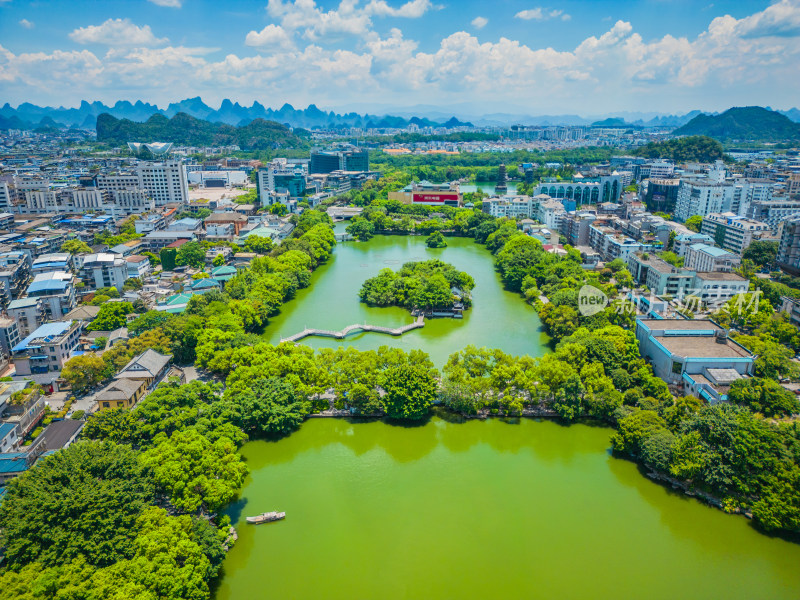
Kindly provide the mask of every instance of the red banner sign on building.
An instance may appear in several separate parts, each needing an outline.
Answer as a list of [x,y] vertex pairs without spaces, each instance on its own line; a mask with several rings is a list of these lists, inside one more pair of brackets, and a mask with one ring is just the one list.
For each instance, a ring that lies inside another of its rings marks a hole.
[[416,203],[420,202],[427,203],[443,203],[447,201],[458,202],[458,193],[451,192],[445,193],[428,192],[426,193],[420,192],[422,193],[413,193],[412,202]]

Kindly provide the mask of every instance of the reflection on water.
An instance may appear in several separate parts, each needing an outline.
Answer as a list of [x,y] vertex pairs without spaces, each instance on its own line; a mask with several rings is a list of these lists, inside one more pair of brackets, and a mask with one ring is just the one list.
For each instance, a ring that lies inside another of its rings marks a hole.
[[525,303],[518,294],[505,291],[494,268],[492,255],[483,247],[466,238],[448,238],[448,247],[434,252],[425,246],[425,238],[421,236],[377,236],[368,242],[345,242],[337,246],[330,260],[312,275],[311,287],[298,291],[296,298],[286,303],[281,313],[272,319],[264,335],[272,344],[307,327],[339,331],[349,325],[359,323],[396,327],[410,323],[413,319],[409,311],[398,307],[369,307],[359,301],[358,291],[365,280],[376,275],[383,268],[397,269],[404,262],[439,258],[472,275],[476,284],[473,293],[473,306],[462,319],[427,319],[424,327],[397,337],[368,333],[350,336],[345,340],[322,338],[306,338],[301,342],[315,348],[348,345],[365,350],[388,344],[405,350],[422,349],[428,353],[437,367],[443,366],[449,355],[469,345],[499,347],[509,354],[539,356],[547,351],[547,337],[543,334],[538,316],[533,308]]
[[[755,533],[744,518],[724,514],[644,479],[634,463],[614,458],[607,452],[610,428],[582,425],[560,426],[552,422],[522,419],[516,424],[495,419],[452,423],[436,417],[421,426],[405,427],[379,422],[311,419],[298,432],[278,442],[250,442],[242,449],[251,470],[240,502],[233,509],[241,539],[226,559],[224,578],[217,593],[220,600],[251,597],[306,598],[800,598],[800,546]],[[242,517],[268,510],[287,510],[286,522],[257,527],[243,525]]]

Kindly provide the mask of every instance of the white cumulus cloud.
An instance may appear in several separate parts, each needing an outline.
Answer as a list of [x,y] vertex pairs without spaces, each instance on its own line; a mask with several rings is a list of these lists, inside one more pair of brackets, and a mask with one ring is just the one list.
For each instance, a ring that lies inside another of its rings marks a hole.
[[563,10],[557,9],[547,9],[540,7],[535,7],[537,8],[522,10],[515,14],[515,17],[523,20],[537,20],[541,21],[558,18],[559,17],[565,21],[572,19],[570,15],[563,12]]
[[[787,108],[796,105],[800,90],[797,66],[800,62],[800,32],[792,33],[798,1],[784,0],[739,19],[726,15],[711,19],[706,31],[692,36],[670,35],[646,39],[626,20],[600,26],[596,32],[570,47],[553,48],[506,38],[482,43],[474,32],[458,31],[424,45],[394,27],[386,34],[373,31],[366,3],[343,0],[331,10],[320,8],[314,0],[271,0],[267,10],[275,22],[246,36],[249,55],[216,56],[211,49],[161,45],[150,29],[119,19],[73,31],[71,36],[75,42],[105,44],[109,49],[18,53],[0,46],[0,84],[11,102],[62,103],[90,99],[109,101],[146,96],[149,101],[170,102],[182,96],[201,95],[209,102],[224,98],[258,99],[264,103],[312,103],[344,106],[352,102],[439,103],[461,102],[467,92],[471,102],[484,104],[489,112],[513,105],[530,107],[531,112],[548,110],[586,112],[647,109],[673,112],[692,109],[721,110],[733,105],[768,104]],[[350,33],[357,36],[349,49],[338,48],[330,41]],[[563,19],[565,13],[549,16],[554,9],[542,9],[542,18]]]
[[245,41],[246,45],[254,47],[268,47],[273,48],[278,47],[282,47],[286,48],[293,47],[293,43],[290,37],[284,29],[279,25],[269,24],[259,32],[251,31],[247,34]]
[[393,8],[384,0],[372,0],[365,6],[365,11],[369,14],[373,14],[379,16],[418,18],[422,16],[429,10],[433,8],[433,3],[429,0],[411,0],[402,5],[398,8]]
[[280,25],[287,31],[303,30],[303,37],[312,40],[316,40],[327,36],[348,35],[362,35],[368,32],[371,26],[371,20],[364,10],[357,8],[358,0],[342,0],[337,9],[326,11],[319,8],[314,0],[298,0],[285,2],[281,0],[269,0],[267,7],[267,13],[272,17],[280,20]]
[[34,27],[34,23],[24,18],[19,21],[19,25],[27,29],[31,29]]
[[477,29],[481,29],[486,26],[487,23],[488,25],[488,19],[481,16],[477,17],[471,21],[472,26],[476,28]]
[[165,38],[156,38],[149,26],[137,26],[127,19],[109,19],[100,25],[92,25],[76,29],[68,35],[74,41],[81,44],[101,44],[111,46],[154,46],[164,44],[169,41]]

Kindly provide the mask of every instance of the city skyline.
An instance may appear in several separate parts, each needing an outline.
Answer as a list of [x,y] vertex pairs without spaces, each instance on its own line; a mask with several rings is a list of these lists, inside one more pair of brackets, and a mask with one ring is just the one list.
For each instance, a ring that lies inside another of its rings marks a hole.
[[139,100],[164,105],[194,95],[213,105],[226,98],[248,105],[254,100],[275,108],[287,102],[301,108],[312,103],[325,109],[377,112],[421,105],[444,109],[457,104],[475,113],[524,112],[531,114],[594,114],[628,111],[677,114],[695,110],[720,111],[735,105],[767,105],[785,110],[796,106],[800,88],[795,67],[800,49],[800,1],[709,3],[651,0],[629,6],[621,2],[501,2],[490,10],[481,2],[440,3],[429,0],[316,2],[312,0],[241,2],[225,12],[202,0],[162,0],[96,3],[20,2],[0,1],[0,72],[4,102],[75,106],[82,100]]

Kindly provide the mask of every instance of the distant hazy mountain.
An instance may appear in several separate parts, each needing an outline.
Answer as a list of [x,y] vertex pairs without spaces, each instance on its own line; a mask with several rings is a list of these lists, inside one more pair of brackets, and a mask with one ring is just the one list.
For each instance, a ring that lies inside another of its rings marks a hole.
[[673,132],[678,135],[704,135],[720,140],[739,140],[776,141],[800,139],[800,125],[779,112],[768,110],[762,107],[734,107],[718,115],[699,115]]
[[[478,106],[470,103],[454,104],[445,109],[431,105],[418,105],[404,108],[393,106],[353,105],[363,112],[325,111],[312,104],[304,109],[297,109],[287,103],[278,109],[268,108],[256,100],[250,107],[228,99],[224,99],[217,110],[209,106],[198,96],[169,104],[164,110],[151,103],[120,101],[111,106],[98,102],[82,101],[78,108],[53,108],[24,103],[14,108],[7,103],[0,108],[0,129],[33,129],[53,123],[57,126],[94,129],[98,115],[106,113],[120,119],[142,122],[157,114],[169,118],[181,113],[206,121],[231,125],[244,125],[256,119],[275,121],[291,127],[314,128],[334,128],[405,127],[412,122],[420,127],[445,125],[449,127],[474,124],[480,126],[505,126],[516,124],[531,126],[585,126],[613,118],[619,126],[662,127],[680,127],[703,113],[697,110],[681,115],[662,115],[652,112],[620,112],[583,116],[573,114],[549,115],[526,114],[526,108],[516,105],[502,105],[502,111],[486,114],[477,110]],[[800,109],[793,108],[786,111],[777,111],[796,122],[800,122]]]
[[[217,122],[213,123],[180,112],[170,118],[157,113],[144,122],[137,122],[127,119],[119,119],[105,112],[97,117],[97,139],[115,145],[121,145],[129,141],[155,140],[188,145],[236,145],[249,150],[261,150],[305,146],[308,142],[281,124],[263,119],[255,119],[240,127]],[[304,138],[310,137],[306,131]]]
[[404,128],[410,123],[415,123],[421,127],[434,126],[458,127],[472,124],[451,117],[436,121],[425,118],[413,117],[409,119],[399,117],[352,113],[342,114],[323,111],[313,104],[304,109],[296,109],[287,103],[277,110],[269,109],[257,101],[249,108],[226,98],[216,110],[204,103],[199,96],[170,104],[163,110],[154,105],[137,101],[134,105],[127,101],[120,101],[111,106],[98,102],[82,101],[79,108],[64,108],[40,107],[26,102],[14,109],[7,102],[0,110],[0,129],[18,128],[29,129],[39,127],[42,119],[48,118],[63,127],[95,128],[98,115],[105,113],[117,118],[143,123],[155,114],[170,118],[180,113],[205,121],[237,126],[245,125],[256,119],[275,121],[291,127],[311,128],[390,127]]

